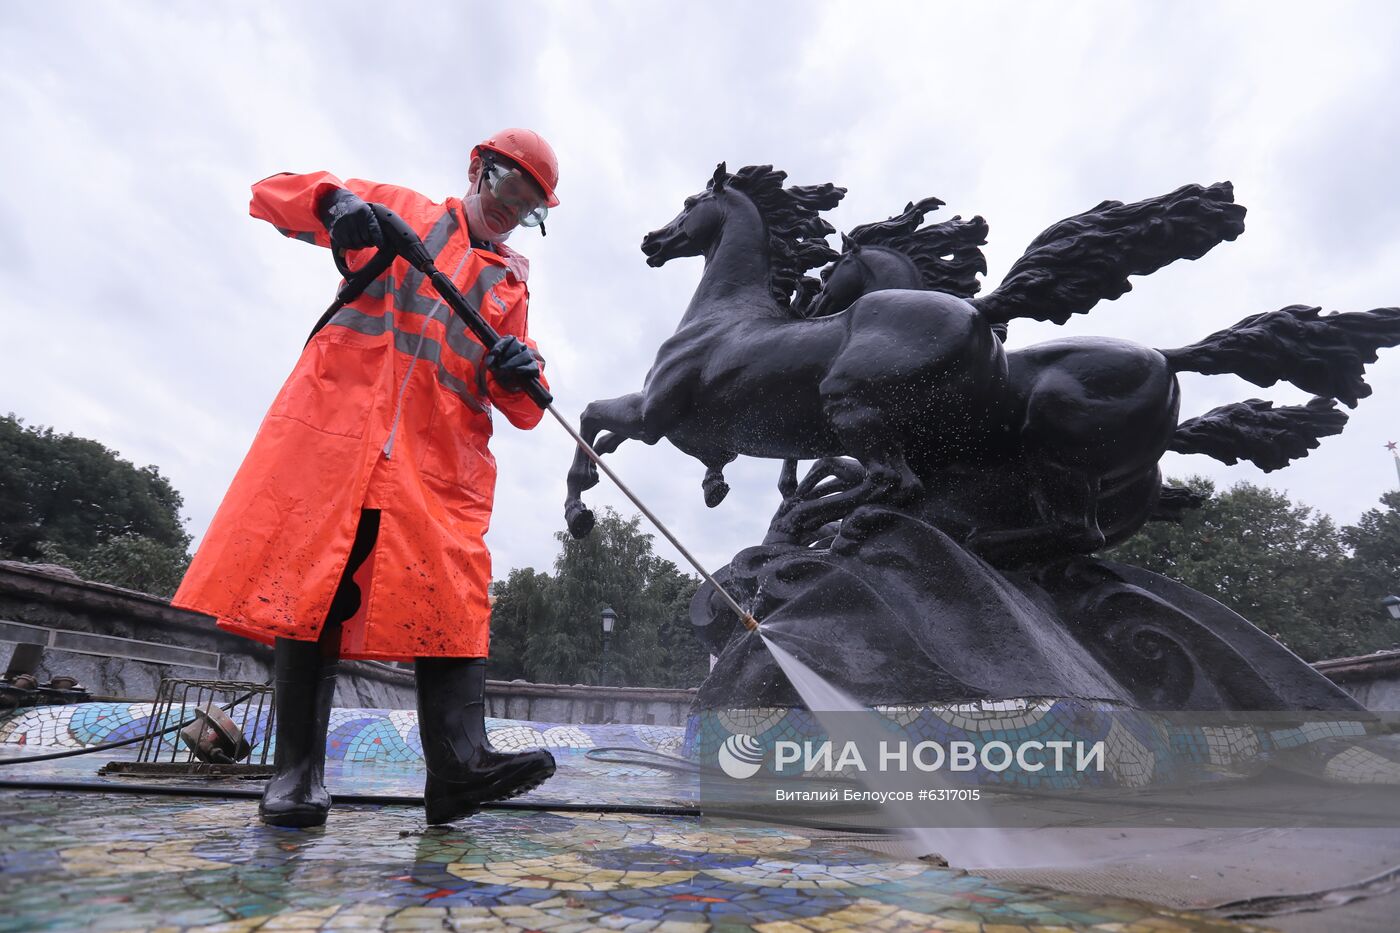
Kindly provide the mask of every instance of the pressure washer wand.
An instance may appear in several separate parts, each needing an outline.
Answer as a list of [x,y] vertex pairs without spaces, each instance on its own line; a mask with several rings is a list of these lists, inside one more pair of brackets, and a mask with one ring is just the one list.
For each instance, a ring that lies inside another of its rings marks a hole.
[[563,416],[551,404],[544,407],[567,431],[583,451],[614,483],[703,577],[724,599],[749,631],[758,631],[759,624],[752,614],[742,608],[730,593],[714,579],[657,516],[653,514],[616,474],[611,468],[602,461],[601,457]]
[[[440,295],[484,347],[490,350],[500,339],[500,335],[466,301],[449,277],[436,268],[432,257],[414,230],[391,210],[378,203],[371,205],[386,241],[379,254],[390,251],[403,257],[430,280]],[[563,415],[554,408],[551,394],[537,377],[525,383],[523,389],[532,400],[555,418],[590,459],[601,469],[711,586],[722,596],[747,629],[757,631],[760,623],[725,590],[660,520],[622,481]],[[378,253],[371,262],[376,265],[381,258]]]

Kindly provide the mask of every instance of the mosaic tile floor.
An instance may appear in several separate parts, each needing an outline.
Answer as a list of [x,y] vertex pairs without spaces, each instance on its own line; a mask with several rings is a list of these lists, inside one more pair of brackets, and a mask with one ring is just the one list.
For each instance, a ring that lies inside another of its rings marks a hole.
[[[645,753],[677,754],[685,728],[647,725],[577,725],[495,719],[486,720],[493,745],[504,750],[548,747],[559,765],[555,777],[526,797],[529,801],[575,804],[690,806],[700,797],[700,787],[691,774],[646,766]],[[332,794],[419,795],[423,787],[423,768],[415,714],[409,710],[333,709],[327,745],[327,782]],[[0,760],[88,746],[143,734],[154,709],[150,703],[89,703],[72,706],[38,707],[0,715]],[[170,780],[97,775],[94,770],[107,761],[136,761],[136,745],[69,759],[0,767],[0,781],[13,780],[21,767],[26,779],[118,784],[145,783],[206,785],[205,780]],[[624,747],[634,750],[626,761],[595,761],[588,753],[606,747]]]
[[[77,748],[145,735],[157,708],[154,704],[135,702],[93,702],[62,706],[39,706],[0,713],[0,746],[22,747]],[[627,746],[674,754],[680,751],[685,732],[684,727],[628,724],[581,725],[489,718],[485,721],[494,746],[506,750],[537,748],[585,750],[603,746]],[[327,758],[348,761],[409,762],[422,761],[416,711],[362,708],[335,708],[330,712]],[[246,723],[253,761],[264,752],[265,719],[249,714]],[[194,708],[176,705],[163,718],[162,728],[185,721]],[[156,753],[185,750],[172,735],[161,739]],[[238,706],[232,713],[236,721],[245,722]]]
[[65,930],[191,930],[498,929],[568,931],[603,930],[794,933],[849,930],[1058,931],[1074,929],[1140,931],[1251,929],[1126,901],[1026,887],[878,855],[842,840],[811,838],[786,829],[722,821],[638,815],[487,811],[452,828],[425,829],[418,811],[406,807],[339,807],[324,830],[280,830],[261,826],[253,801],[212,802],[168,797],[0,790],[0,931]]
[[[557,764],[556,776],[520,799],[533,803],[677,806],[693,807],[702,794],[699,782],[693,775],[631,765],[594,761],[586,756],[587,749],[562,749],[552,748]],[[157,778],[98,774],[96,769],[110,761],[136,761],[137,747],[130,747],[63,759],[0,766],[0,782],[18,780],[78,783],[94,786],[144,784],[208,787],[211,781],[204,778]],[[421,758],[406,762],[327,759],[326,782],[333,795],[418,796],[423,791],[424,773]],[[51,747],[0,745],[0,763],[52,751]],[[225,781],[230,786],[261,787],[260,781]]]
[[[1040,699],[978,702],[934,707],[878,707],[860,727],[888,731],[890,738],[911,742],[969,742],[979,747],[999,743],[1103,743],[1107,767],[1091,769],[979,765],[956,781],[1012,791],[1062,791],[1077,788],[1144,788],[1182,783],[1198,784],[1253,773],[1268,762],[1341,783],[1400,783],[1400,742],[1386,732],[1400,727],[1349,720],[1215,725],[1181,722],[1096,701]],[[568,771],[599,777],[651,780],[665,799],[697,798],[688,782],[667,777],[670,772],[646,767],[643,754],[605,764],[587,756],[589,750],[618,746],[715,765],[722,745],[736,735],[752,737],[763,754],[765,772],[773,773],[772,745],[780,741],[824,741],[826,727],[806,709],[752,709],[702,712],[691,716],[686,727],[635,725],[582,725],[496,719],[486,720],[493,744],[503,750],[545,747],[572,761]],[[161,713],[150,703],[97,702],[19,710],[0,717],[0,748],[74,748],[143,735],[158,715],[162,727],[186,720],[194,707],[176,706]],[[418,765],[422,754],[416,714],[413,710],[336,708],[331,714],[326,757],[333,761]],[[272,754],[266,717],[241,706],[233,711],[252,747],[252,761]],[[186,752],[172,734],[158,741],[157,759]]]
[[[858,805],[846,812],[826,805],[815,815],[800,804],[775,807],[764,786],[739,786],[721,775],[695,773],[694,764],[674,759],[677,752],[694,754],[698,732],[746,728],[766,734],[802,726],[800,711],[771,710],[760,722],[757,711],[741,711],[692,722],[690,728],[636,725],[581,725],[488,719],[492,742],[501,749],[549,747],[559,767],[553,778],[521,799],[532,805],[705,808],[708,813],[809,824],[815,818],[826,824],[865,827],[881,825],[879,813]],[[970,825],[993,818],[1001,826],[1036,826],[1050,819],[1063,826],[1090,822],[1111,825],[1193,820],[1207,826],[1223,806],[1232,812],[1251,806],[1264,808],[1258,823],[1236,822],[1229,825],[1268,825],[1309,815],[1309,825],[1374,825],[1377,805],[1396,806],[1393,794],[1380,801],[1348,789],[1346,793],[1286,787],[1277,798],[1254,797],[1254,789],[1219,780],[1161,793],[1152,784],[1119,799],[1054,800],[1032,796],[996,798],[995,808],[940,814],[937,826]],[[327,745],[327,782],[332,794],[376,798],[417,798],[424,778],[416,718],[411,711],[335,709]],[[143,733],[153,713],[151,703],[91,703],[21,710],[0,717],[0,761],[58,749],[75,749]],[[0,786],[23,770],[25,779],[125,787],[142,784],[210,786],[206,778],[163,779],[97,774],[95,768],[111,760],[135,760],[136,746],[71,759],[0,766]],[[1372,758],[1358,763],[1366,775],[1385,777],[1390,787],[1400,782],[1400,763]],[[1327,777],[1351,784],[1337,768],[1365,749],[1347,746],[1328,758]],[[981,709],[982,724],[1000,726],[1004,716],[1030,716],[1024,704],[1012,709]],[[1318,735],[1297,735],[1296,743],[1320,749],[1346,737],[1331,736],[1323,723]],[[1040,721],[1048,721],[1060,704],[1046,704]],[[257,782],[226,782],[250,792]],[[928,710],[910,710],[909,716],[928,718]]]

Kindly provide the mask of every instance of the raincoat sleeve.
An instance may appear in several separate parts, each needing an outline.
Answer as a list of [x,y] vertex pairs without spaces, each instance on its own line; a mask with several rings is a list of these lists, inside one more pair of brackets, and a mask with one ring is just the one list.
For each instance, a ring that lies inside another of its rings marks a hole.
[[[504,414],[509,422],[515,427],[527,430],[535,427],[542,419],[544,412],[524,391],[508,391],[498,383],[493,375],[488,372],[486,380],[487,389],[493,406]],[[509,304],[505,313],[498,312],[493,302],[484,302],[486,320],[503,336],[513,335],[519,338],[528,346],[539,362],[542,382],[548,388],[548,383],[544,376],[544,360],[535,343],[527,335],[528,299],[522,286],[522,296]]]
[[250,214],[254,217],[269,222],[286,236],[325,247],[330,245],[329,235],[322,224],[316,208],[322,198],[331,191],[340,188],[347,188],[366,201],[381,203],[407,219],[434,206],[430,199],[410,189],[358,179],[343,182],[333,174],[324,171],[304,174],[280,173],[253,184]]

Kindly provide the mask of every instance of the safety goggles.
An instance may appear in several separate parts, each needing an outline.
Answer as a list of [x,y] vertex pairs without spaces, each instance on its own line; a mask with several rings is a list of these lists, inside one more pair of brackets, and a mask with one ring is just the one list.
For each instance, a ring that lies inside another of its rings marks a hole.
[[549,213],[545,200],[536,183],[523,170],[502,165],[493,161],[487,161],[484,170],[488,187],[495,199],[516,212],[520,226],[533,227],[542,225]]

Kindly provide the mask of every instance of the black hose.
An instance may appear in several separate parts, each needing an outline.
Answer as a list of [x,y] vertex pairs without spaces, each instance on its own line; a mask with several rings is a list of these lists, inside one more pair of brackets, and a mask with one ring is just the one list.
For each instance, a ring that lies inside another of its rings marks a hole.
[[[146,794],[231,799],[262,799],[262,789],[227,787],[151,784],[120,781],[96,783],[45,779],[29,781],[0,781],[0,790],[50,790],[103,793]],[[518,801],[500,801],[482,806],[495,809],[563,810],[592,812],[661,813],[669,815],[700,816],[699,808],[661,805],[602,804],[580,804],[568,802],[529,803]],[[423,796],[417,795],[370,794],[332,794],[333,803],[423,806]]]
[[[43,754],[24,756],[16,758],[0,758],[0,766],[27,762],[46,761],[78,756],[127,746],[145,740],[148,736],[142,735],[127,739],[87,747]],[[184,723],[158,734],[162,735],[175,729],[182,728],[189,723]]]
[[[834,824],[785,815],[781,817],[737,809],[670,805],[613,804],[599,803],[499,801],[482,805],[482,809],[511,811],[612,813],[694,818],[706,816],[751,820],[830,832],[885,835],[885,830]],[[259,789],[134,783],[126,781],[96,783],[56,780],[0,781],[0,790],[41,790],[98,793],[122,793],[222,799],[260,799],[264,793]],[[599,746],[585,752],[585,757],[594,761],[641,765],[680,772],[723,774],[720,769],[649,749],[627,746]],[[424,805],[422,796],[357,794],[333,794],[333,803],[418,806]],[[5,764],[48,760],[102,751],[131,744],[147,736],[140,736],[88,748],[0,761]],[[629,753],[642,759],[596,755],[600,753]],[[182,728],[189,723],[182,723],[159,734]],[[245,697],[230,703],[230,707],[244,701]]]
[[[719,775],[723,773],[721,769],[701,764],[682,757],[649,749],[632,746],[597,746],[586,751],[584,757],[589,760],[607,763],[633,765],[687,773],[707,773]],[[617,757],[615,753],[627,753],[636,757]],[[613,753],[613,757],[597,753]]]
[[[631,765],[694,774],[729,778],[727,774],[720,768],[699,763],[686,758],[645,748],[629,746],[599,746],[588,750],[584,755],[585,759],[607,763]],[[858,780],[836,776],[824,778],[829,783],[841,786],[862,787]],[[757,776],[752,783],[759,784],[776,780]],[[609,752],[612,756],[596,754]],[[629,755],[618,756],[617,753],[629,753]]]
[[[556,801],[498,801],[481,805],[480,809],[531,812],[607,813],[693,818],[718,817],[767,823],[821,831],[865,835],[888,835],[888,830],[829,823],[785,815],[780,817],[770,814],[727,808],[662,805],[583,803]],[[122,793],[222,799],[260,799],[263,791],[253,789],[144,784],[110,782],[97,784],[71,781],[0,781],[0,790],[40,790],[94,793]],[[422,796],[357,794],[333,794],[332,801],[338,804],[357,804],[423,806]]]
[[[482,809],[648,814],[678,816],[726,816],[829,831],[883,834],[886,830],[838,825],[794,817],[708,806],[703,812],[700,808],[669,805],[583,804],[564,802],[529,803],[517,801],[500,801],[483,805]],[[218,798],[261,798],[262,790],[106,782],[98,784],[67,781],[0,781],[0,789],[41,789],[107,793],[139,793]],[[725,775],[721,769],[650,749],[631,746],[599,746],[585,751],[585,759],[606,763],[625,764],[693,774]],[[342,803],[422,806],[422,796],[338,794],[332,800]],[[64,752],[0,760],[0,764],[49,760],[107,750],[141,741],[145,736]],[[1005,786],[987,789],[989,793],[1031,800],[1063,800],[1071,798],[1063,791],[1039,791],[1027,788]],[[1183,809],[1181,802],[1138,800],[1133,805],[1149,809]],[[1196,803],[1185,809],[1195,812],[1235,812],[1237,807]],[[1121,800],[1072,797],[1077,803],[1104,806],[1123,805]],[[833,783],[860,786],[858,780],[830,777]],[[1256,812],[1284,815],[1291,812],[1269,809]],[[185,726],[187,722],[158,733],[163,734]]]
[[[726,776],[722,769],[650,749],[626,746],[601,746],[589,750],[584,757],[599,762],[634,765],[694,774]],[[1007,798],[1031,801],[1067,801],[1104,807],[1123,806],[1124,802],[1117,798],[1097,799],[1089,795],[1080,796],[1074,791],[1044,790],[1006,785],[979,788],[989,795],[1000,795]],[[1238,806],[1233,804],[1194,803],[1187,805],[1179,801],[1147,800],[1133,800],[1132,806],[1146,810],[1184,811],[1205,814],[1238,812]],[[1287,776],[1326,787],[1332,783],[1323,778],[1287,771]],[[863,786],[857,780],[832,776],[825,779],[828,783],[857,787]],[[1280,816],[1290,816],[1296,811],[1289,809],[1256,809],[1250,812]],[[786,817],[780,819],[765,815],[764,819],[786,822]]]

